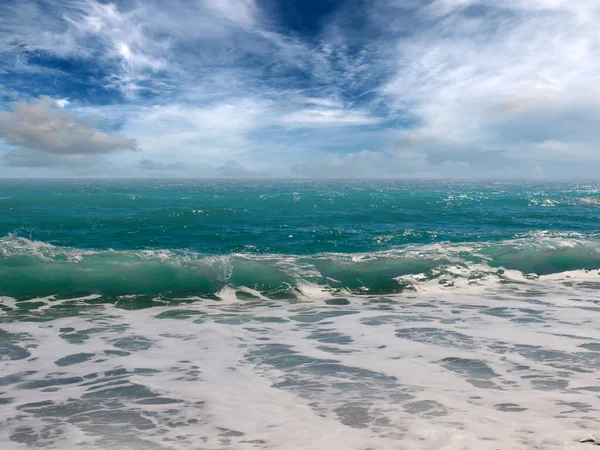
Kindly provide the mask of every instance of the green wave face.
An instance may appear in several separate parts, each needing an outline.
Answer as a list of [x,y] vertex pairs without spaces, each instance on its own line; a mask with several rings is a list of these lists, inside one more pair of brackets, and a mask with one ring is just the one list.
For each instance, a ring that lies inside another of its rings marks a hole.
[[504,269],[518,271],[527,274],[544,275],[576,270],[600,269],[600,242],[593,240],[559,237],[541,238],[531,237],[497,243],[454,244],[425,246],[408,246],[382,252],[351,254],[323,253],[309,256],[236,254],[218,256],[178,250],[99,251],[57,247],[40,242],[9,236],[0,240],[0,295],[20,299],[50,296],[79,296],[96,294],[109,298],[130,295],[145,295],[176,298],[193,296],[215,298],[226,286],[237,290],[239,297],[295,298],[303,295],[304,286],[312,285],[333,294],[378,295],[398,293],[415,287],[411,280],[430,281],[453,274],[452,268],[461,268],[465,277],[496,276]]

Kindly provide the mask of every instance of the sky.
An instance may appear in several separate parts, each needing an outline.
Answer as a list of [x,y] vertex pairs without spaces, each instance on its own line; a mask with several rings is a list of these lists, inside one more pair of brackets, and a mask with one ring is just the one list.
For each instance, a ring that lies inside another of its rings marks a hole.
[[110,2],[91,0],[0,0],[0,177],[229,177],[252,178],[600,178],[600,2],[596,0],[168,0],[121,0]]

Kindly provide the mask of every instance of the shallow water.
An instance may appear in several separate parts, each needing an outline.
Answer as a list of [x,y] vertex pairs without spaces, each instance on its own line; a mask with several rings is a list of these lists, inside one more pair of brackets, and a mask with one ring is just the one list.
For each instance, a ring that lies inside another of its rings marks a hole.
[[2,352],[0,440],[1,448],[132,448],[149,449],[270,448],[397,449],[401,448],[496,449],[550,449],[581,448],[580,439],[598,435],[600,395],[600,295],[596,289],[564,287],[561,292],[549,292],[540,285],[484,290],[475,296],[444,291],[407,296],[329,298],[291,303],[284,301],[198,301],[194,303],[130,310],[104,304],[90,305],[92,299],[52,301],[34,311],[10,310],[2,317]]

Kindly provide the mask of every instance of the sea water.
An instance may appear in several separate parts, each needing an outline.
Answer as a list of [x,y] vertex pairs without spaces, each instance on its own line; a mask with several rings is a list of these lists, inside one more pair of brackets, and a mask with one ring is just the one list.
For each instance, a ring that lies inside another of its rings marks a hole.
[[126,180],[5,180],[0,182],[0,449],[49,449],[573,449],[586,448],[580,440],[600,438],[600,183],[589,182],[325,181]]

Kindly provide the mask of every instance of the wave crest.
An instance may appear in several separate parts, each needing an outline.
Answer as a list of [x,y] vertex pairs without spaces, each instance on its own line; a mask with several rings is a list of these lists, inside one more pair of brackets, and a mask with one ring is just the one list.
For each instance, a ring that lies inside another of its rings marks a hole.
[[468,285],[479,284],[490,278],[501,279],[506,271],[518,272],[525,279],[571,271],[600,269],[600,241],[579,235],[553,235],[537,233],[517,239],[494,243],[412,245],[381,252],[353,254],[325,253],[306,256],[273,254],[269,255],[246,254],[206,255],[185,249],[107,250],[94,250],[60,247],[11,235],[0,239],[0,295],[16,298],[29,298],[56,295],[81,295],[96,294],[109,297],[144,294],[171,297],[196,296],[214,298],[226,289],[233,289],[238,297],[296,298],[318,290],[327,294],[382,295],[418,289],[426,283],[436,282],[444,286],[451,286],[463,280]]

